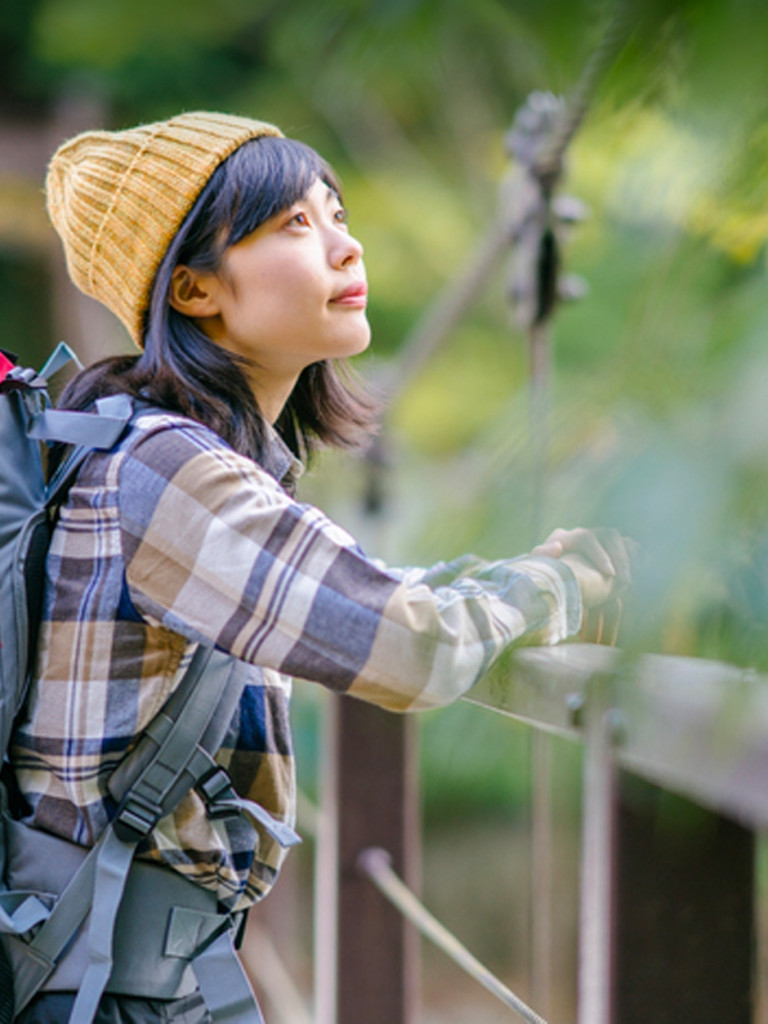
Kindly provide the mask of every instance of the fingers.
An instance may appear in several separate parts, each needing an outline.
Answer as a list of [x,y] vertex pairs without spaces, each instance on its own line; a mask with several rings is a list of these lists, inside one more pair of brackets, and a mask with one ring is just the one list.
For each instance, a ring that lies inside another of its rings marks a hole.
[[580,640],[587,643],[593,643],[614,646],[617,642],[623,607],[620,599],[611,598],[596,608],[586,610],[582,627],[579,636]]
[[579,554],[568,552],[562,556],[560,560],[562,564],[567,565],[573,574],[580,591],[584,608],[594,608],[602,604],[612,596],[614,577],[606,575],[599,571],[591,561],[584,558]]
[[540,548],[550,550],[534,550],[538,554],[548,554],[552,551],[559,549],[558,553],[550,557],[559,557],[565,553],[577,554],[594,565],[599,572],[608,577],[613,577],[615,573],[614,565],[607,551],[598,539],[595,531],[583,528],[567,529],[558,528],[554,530]]
[[584,529],[586,528],[566,529],[559,528],[553,531],[543,543],[533,550],[534,554],[558,558],[566,554],[575,554],[592,564],[597,571],[607,578],[613,580],[613,593],[621,593],[629,587],[631,576],[631,563],[635,545],[616,530],[611,528]]
[[625,592],[630,586],[632,574],[632,563],[636,555],[637,546],[634,542],[620,534],[617,530],[610,528],[595,528],[594,535],[610,559],[615,572],[613,595],[617,596]]
[[533,548],[531,553],[535,555],[547,556],[553,558],[560,558],[565,551],[561,542],[549,539],[549,540]]
[[579,641],[586,643],[600,643],[600,639],[602,634],[603,620],[603,616],[600,609],[591,609],[587,608],[585,611],[581,629],[579,635]]
[[621,598],[616,598],[606,603],[604,611],[604,621],[602,638],[600,642],[607,645],[613,646],[617,645],[623,609],[623,604]]

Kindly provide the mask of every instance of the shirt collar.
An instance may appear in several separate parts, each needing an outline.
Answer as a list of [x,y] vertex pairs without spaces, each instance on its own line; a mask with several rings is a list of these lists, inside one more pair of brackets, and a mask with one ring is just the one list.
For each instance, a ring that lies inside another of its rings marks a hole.
[[294,484],[304,472],[304,465],[293,453],[271,424],[266,422],[264,444],[260,464],[271,475],[280,483],[284,485]]

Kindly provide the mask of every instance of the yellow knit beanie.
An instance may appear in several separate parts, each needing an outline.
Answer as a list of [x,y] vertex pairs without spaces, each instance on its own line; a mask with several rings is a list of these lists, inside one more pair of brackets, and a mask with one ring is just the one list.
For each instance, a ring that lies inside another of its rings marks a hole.
[[81,290],[101,301],[121,319],[140,348],[143,343],[143,322],[156,272],[171,241],[216,167],[246,141],[266,135],[281,136],[277,127],[260,121],[217,113],[198,112],[182,114],[166,121],[117,132],[86,132],[63,144],[52,157],[46,180],[47,205],[51,220],[63,242],[70,277]]

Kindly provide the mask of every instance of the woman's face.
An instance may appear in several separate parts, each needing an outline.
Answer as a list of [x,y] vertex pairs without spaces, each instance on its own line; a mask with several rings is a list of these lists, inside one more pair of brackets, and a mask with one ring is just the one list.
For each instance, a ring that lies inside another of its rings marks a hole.
[[211,315],[198,317],[200,325],[217,344],[249,360],[254,365],[250,375],[258,393],[271,380],[284,382],[295,379],[307,365],[328,358],[351,356],[365,350],[370,340],[370,328],[366,317],[367,289],[361,246],[348,232],[345,212],[336,193],[318,178],[304,198],[260,226],[254,232],[225,251],[219,270],[205,282],[213,302]]

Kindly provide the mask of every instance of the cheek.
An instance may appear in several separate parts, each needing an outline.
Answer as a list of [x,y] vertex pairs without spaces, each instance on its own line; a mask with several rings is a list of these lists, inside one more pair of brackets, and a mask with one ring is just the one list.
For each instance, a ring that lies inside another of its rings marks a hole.
[[254,275],[250,281],[251,295],[259,297],[266,303],[283,301],[288,303],[299,302],[305,299],[310,298],[320,293],[322,286],[316,275],[306,271],[302,266],[286,261],[267,267],[263,267],[259,273]]
[[269,252],[262,250],[257,257],[239,261],[234,277],[231,299],[236,309],[232,311],[232,325],[235,319],[250,330],[256,329],[274,331],[280,325],[286,330],[300,326],[302,318],[316,318],[325,315],[330,296],[328,278],[314,253],[298,254],[295,250],[288,256],[273,249]]

